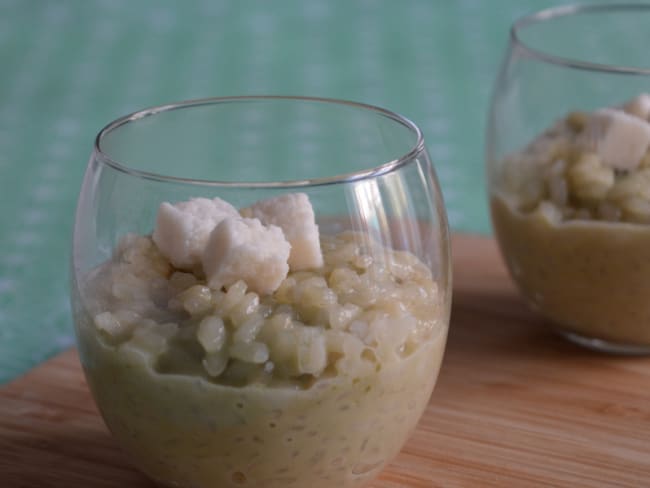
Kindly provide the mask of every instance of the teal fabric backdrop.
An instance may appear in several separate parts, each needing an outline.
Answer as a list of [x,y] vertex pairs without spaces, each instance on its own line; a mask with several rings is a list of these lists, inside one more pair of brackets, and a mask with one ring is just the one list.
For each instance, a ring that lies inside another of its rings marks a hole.
[[0,382],[5,382],[73,343],[68,297],[68,252],[75,202],[95,132],[113,118],[146,106],[190,98],[246,94],[288,94],[346,98],[383,106],[406,115],[422,127],[442,185],[451,225],[455,231],[490,232],[485,202],[482,152],[484,124],[488,99],[505,45],[510,22],[519,15],[557,3],[541,0],[266,1],[76,0],[0,0],[0,309]]

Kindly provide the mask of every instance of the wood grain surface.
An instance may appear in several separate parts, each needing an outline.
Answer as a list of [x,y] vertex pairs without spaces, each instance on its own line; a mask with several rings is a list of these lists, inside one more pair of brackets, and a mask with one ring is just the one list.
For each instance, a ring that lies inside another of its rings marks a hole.
[[[439,382],[416,432],[395,461],[384,472],[372,488],[481,486],[571,486],[650,486],[650,358],[604,356],[578,348],[557,337],[524,306],[506,274],[493,241],[482,237],[454,236],[454,302],[450,337]],[[133,469],[107,432],[90,397],[74,351],[69,350],[0,390],[0,488],[93,488],[114,487],[153,488],[153,484]]]

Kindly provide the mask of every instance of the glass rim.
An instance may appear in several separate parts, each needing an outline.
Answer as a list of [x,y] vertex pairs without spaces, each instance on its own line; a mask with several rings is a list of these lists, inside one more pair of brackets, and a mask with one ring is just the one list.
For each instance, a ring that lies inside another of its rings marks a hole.
[[610,4],[604,3],[600,4],[576,4],[562,5],[541,10],[521,17],[514,22],[510,30],[510,42],[532,57],[552,64],[575,69],[616,74],[639,75],[650,76],[650,67],[642,68],[592,62],[551,54],[524,42],[519,35],[522,30],[531,25],[549,21],[562,17],[575,16],[586,13],[599,13],[633,11],[645,11],[650,13],[650,3],[630,3]]
[[[303,96],[263,95],[242,95],[193,99],[146,108],[115,119],[100,130],[95,139],[93,149],[93,156],[102,163],[122,173],[144,179],[170,183],[192,184],[197,186],[262,188],[302,188],[360,181],[393,172],[415,159],[424,149],[423,135],[419,127],[409,119],[395,112],[373,105],[340,99]],[[317,178],[295,180],[259,182],[231,181],[179,177],[135,169],[124,163],[113,159],[101,148],[104,137],[115,130],[144,118],[174,110],[236,102],[251,102],[254,101],[286,101],[319,103],[359,109],[390,119],[411,131],[416,137],[416,141],[408,151],[399,157],[369,168],[352,172]]]

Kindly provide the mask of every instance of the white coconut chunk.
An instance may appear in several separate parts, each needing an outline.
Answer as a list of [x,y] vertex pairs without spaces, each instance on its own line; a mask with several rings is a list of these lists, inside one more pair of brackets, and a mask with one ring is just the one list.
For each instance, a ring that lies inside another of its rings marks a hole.
[[244,281],[249,289],[261,295],[270,294],[276,290],[287,275],[289,268],[287,262],[291,247],[280,228],[274,225],[264,226],[258,219],[234,218],[229,217],[220,222],[211,233],[203,253],[202,263],[210,288],[217,289],[233,284],[240,280]]
[[260,201],[240,211],[243,217],[258,218],[264,225],[276,225],[282,229],[286,238],[291,245],[289,260],[290,269],[295,271],[320,267],[324,264],[320,245],[319,230],[315,220],[315,214],[308,197],[305,193],[291,193]]
[[596,112],[588,119],[587,124],[579,138],[578,143],[585,149],[596,152],[605,166],[620,170],[632,170],[638,167],[650,144],[650,123],[619,110],[609,109],[603,109]]
[[194,198],[187,201],[179,202],[175,204],[164,202],[160,205],[152,238],[162,254],[169,259],[174,266],[181,269],[191,269],[196,265],[200,263],[202,252],[210,234],[217,224],[227,217],[235,217],[239,215],[236,209],[227,202],[219,198],[210,199],[204,198]]

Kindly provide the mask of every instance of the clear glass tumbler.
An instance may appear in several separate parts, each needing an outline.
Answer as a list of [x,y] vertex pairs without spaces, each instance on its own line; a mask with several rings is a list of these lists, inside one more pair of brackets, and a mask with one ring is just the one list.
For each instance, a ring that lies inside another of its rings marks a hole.
[[552,327],[568,339],[589,348],[616,353],[650,353],[650,223],[650,58],[647,47],[650,5],[613,4],[557,7],[522,18],[512,27],[508,49],[495,87],[488,121],[486,159],[491,212],[494,231],[511,274],[530,306],[548,319]]
[[[71,293],[80,359],[90,388],[108,428],[135,465],[161,485],[191,488],[240,486],[261,487],[364,487],[398,453],[424,411],[437,378],[447,336],[451,294],[448,228],[439,187],[419,129],[405,118],[383,109],[344,101],[289,97],[237,97],[200,100],[147,109],[112,122],[98,134],[81,190],[74,229]],[[228,215],[214,221],[215,207]]]

